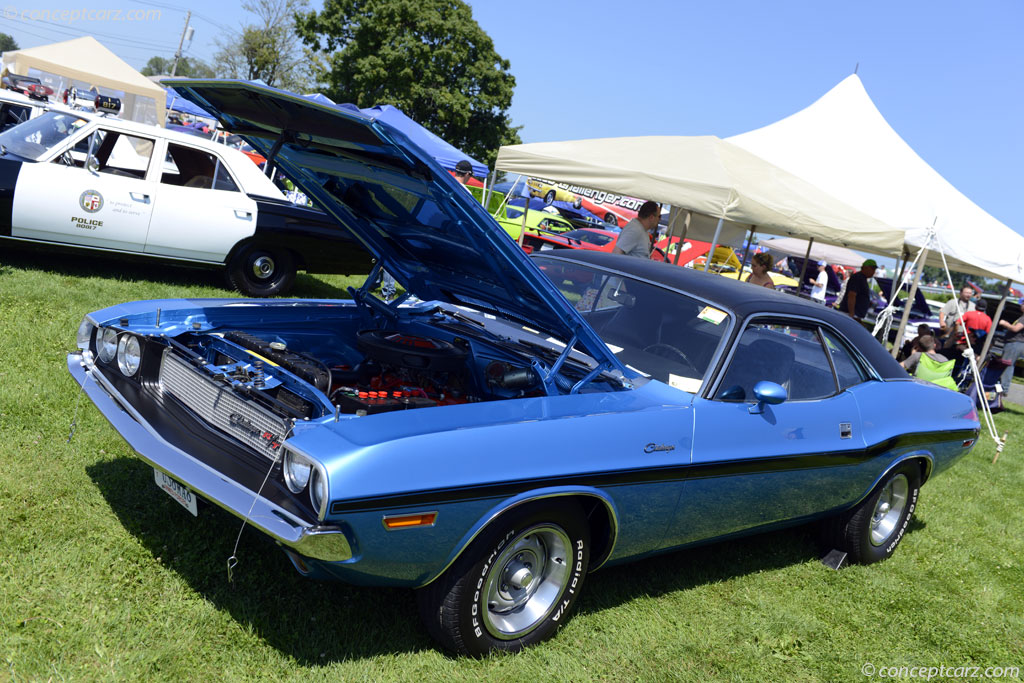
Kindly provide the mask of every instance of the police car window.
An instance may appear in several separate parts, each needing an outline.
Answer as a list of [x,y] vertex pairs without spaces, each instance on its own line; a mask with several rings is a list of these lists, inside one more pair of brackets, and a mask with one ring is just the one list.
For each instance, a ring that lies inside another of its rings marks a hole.
[[161,176],[161,183],[199,189],[215,189],[229,191],[239,191],[237,187],[220,158],[211,153],[187,146],[170,143]]
[[42,158],[55,147],[62,144],[77,132],[86,124],[86,120],[73,113],[59,112],[47,112],[18,126],[14,126],[0,133],[0,151],[37,161]]
[[754,401],[753,386],[761,381],[769,381],[780,385],[787,390],[788,400],[808,400],[825,398],[837,393],[836,381],[815,326],[786,323],[754,322],[745,329],[716,394],[715,399],[726,401]]
[[97,136],[92,146],[98,172],[119,176],[144,179],[153,153],[154,143],[152,139],[144,138],[107,129],[102,136]]
[[10,127],[26,121],[30,118],[31,108],[11,103],[0,103],[0,130],[5,130]]

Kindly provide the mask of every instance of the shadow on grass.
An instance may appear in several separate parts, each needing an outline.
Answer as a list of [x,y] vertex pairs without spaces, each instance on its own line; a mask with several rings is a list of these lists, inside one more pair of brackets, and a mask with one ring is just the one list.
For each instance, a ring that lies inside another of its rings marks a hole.
[[[179,574],[198,593],[280,651],[294,657],[301,665],[313,665],[436,648],[435,644],[421,625],[412,590],[353,586],[338,582],[320,582],[301,577],[273,541],[251,527],[243,532],[233,584],[228,581],[226,565],[239,531],[241,521],[212,505],[203,505],[196,520],[155,487],[151,468],[137,459],[125,457],[91,464],[86,470],[121,522],[165,566]],[[666,594],[766,570],[780,569],[818,558],[821,554],[812,526],[802,526],[668,553],[625,565],[603,569],[590,577],[579,607],[581,612],[594,612],[624,604],[636,598]],[[914,518],[907,531],[912,533],[925,525]]]
[[[99,253],[74,252],[69,250],[35,248],[26,246],[18,249],[5,249],[0,264],[0,276],[9,274],[11,268],[39,271],[59,275],[84,278],[95,277],[106,278],[123,282],[150,282],[178,286],[201,286],[222,289],[225,297],[238,297],[243,296],[229,288],[222,268],[191,267],[170,262],[131,257],[109,257]],[[305,273],[298,273],[288,297],[301,298],[346,299],[350,298],[347,290],[330,284]]]

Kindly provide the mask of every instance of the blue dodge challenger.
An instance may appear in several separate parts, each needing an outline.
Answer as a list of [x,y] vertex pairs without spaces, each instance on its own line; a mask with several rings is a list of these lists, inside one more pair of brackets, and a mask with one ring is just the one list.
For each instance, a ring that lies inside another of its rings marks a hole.
[[681,547],[815,520],[829,546],[864,564],[887,558],[902,539],[923,483],[970,451],[980,428],[972,402],[963,395],[911,379],[860,325],[838,313],[785,294],[670,265],[608,254],[552,251],[530,259],[445,171],[399,133],[382,122],[250,82],[175,81],[177,90],[249,140],[375,258],[374,270],[349,300],[170,300],[127,303],[85,315],[67,367],[97,407],[153,471],[156,484],[194,515],[202,498],[271,536],[304,576],[415,589],[426,628],[447,648],[467,655],[517,650],[551,636],[568,619],[590,571]]

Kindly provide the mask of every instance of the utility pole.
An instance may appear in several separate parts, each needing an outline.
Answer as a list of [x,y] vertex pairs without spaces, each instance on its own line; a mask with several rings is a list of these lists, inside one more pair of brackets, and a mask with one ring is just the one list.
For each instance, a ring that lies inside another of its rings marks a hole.
[[170,76],[175,76],[177,66],[182,54],[182,48],[187,34],[189,41],[191,41],[194,30],[189,27],[191,12],[190,10],[187,12],[185,26],[182,33],[177,51],[175,53]]

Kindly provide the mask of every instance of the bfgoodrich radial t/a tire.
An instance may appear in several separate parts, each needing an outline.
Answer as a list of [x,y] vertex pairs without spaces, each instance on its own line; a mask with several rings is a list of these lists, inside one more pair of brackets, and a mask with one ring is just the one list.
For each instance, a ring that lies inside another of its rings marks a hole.
[[440,578],[417,593],[420,611],[429,632],[447,648],[460,654],[479,657],[493,650],[516,651],[550,637],[568,618],[580,593],[589,562],[590,538],[582,509],[575,501],[550,499],[514,509],[491,524]]
[[917,504],[921,482],[920,468],[916,462],[906,462],[895,468],[878,484],[868,497],[850,511],[830,521],[827,527],[827,539],[834,547],[847,552],[850,560],[862,564],[867,564],[884,560],[891,556],[903,537]]
[[297,273],[292,256],[286,249],[275,247],[264,247],[253,244],[248,244],[239,249],[228,263],[227,276],[229,284],[243,294],[253,297],[269,297],[285,293],[289,290]]

